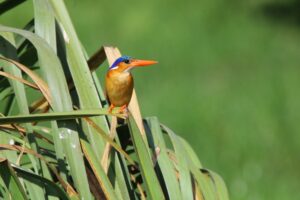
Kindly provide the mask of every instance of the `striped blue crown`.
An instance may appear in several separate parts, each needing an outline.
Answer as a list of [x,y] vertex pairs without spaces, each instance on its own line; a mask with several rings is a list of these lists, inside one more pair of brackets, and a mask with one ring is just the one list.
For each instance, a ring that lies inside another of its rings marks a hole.
[[117,67],[118,64],[124,61],[129,60],[132,58],[129,56],[122,56],[117,59],[115,61],[109,68],[109,69],[113,69],[113,68]]

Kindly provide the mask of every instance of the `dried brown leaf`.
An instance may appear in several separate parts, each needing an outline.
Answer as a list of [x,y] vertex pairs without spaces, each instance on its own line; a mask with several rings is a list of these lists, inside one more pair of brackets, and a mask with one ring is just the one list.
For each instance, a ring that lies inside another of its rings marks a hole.
[[18,81],[34,89],[35,89],[39,90],[38,86],[36,84],[30,83],[30,82],[26,80],[15,76],[3,71],[0,71],[0,75],[1,75],[10,79]]
[[43,80],[34,72],[24,65],[13,60],[7,58],[1,57],[0,58],[1,59],[13,64],[28,75],[34,82],[40,90],[51,106],[52,99],[50,91],[48,86],[44,80]]

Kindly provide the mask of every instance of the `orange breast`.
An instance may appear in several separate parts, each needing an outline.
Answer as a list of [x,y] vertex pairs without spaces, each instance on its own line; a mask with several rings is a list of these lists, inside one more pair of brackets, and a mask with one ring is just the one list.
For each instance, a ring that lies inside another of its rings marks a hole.
[[133,80],[132,75],[128,72],[121,72],[109,71],[106,76],[106,86],[105,84],[106,89],[106,93],[109,100],[111,104],[118,107],[129,104],[132,95],[133,89]]

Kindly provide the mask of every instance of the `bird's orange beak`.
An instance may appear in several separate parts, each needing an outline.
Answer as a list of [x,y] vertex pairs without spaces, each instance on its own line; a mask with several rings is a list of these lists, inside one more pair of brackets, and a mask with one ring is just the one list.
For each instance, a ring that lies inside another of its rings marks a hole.
[[130,65],[134,67],[140,67],[147,66],[155,64],[159,63],[158,62],[153,60],[139,60],[135,59],[133,60],[132,60]]

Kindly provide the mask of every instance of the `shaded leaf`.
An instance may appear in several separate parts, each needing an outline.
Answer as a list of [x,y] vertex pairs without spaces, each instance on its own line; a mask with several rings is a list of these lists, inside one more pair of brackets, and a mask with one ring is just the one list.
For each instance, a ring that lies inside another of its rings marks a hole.
[[0,159],[0,175],[6,186],[9,192],[12,199],[25,200],[27,199],[24,188],[22,186],[13,168],[11,167],[9,162],[5,159]]
[[140,169],[142,173],[143,179],[147,187],[147,191],[149,192],[149,197],[153,199],[165,199],[160,185],[154,170],[154,168],[151,157],[150,157],[148,148],[145,143],[137,125],[131,114],[129,112],[129,118],[128,122],[131,136],[133,141],[134,146],[138,159],[140,165]]
[[63,200],[69,199],[68,195],[57,185],[53,182],[41,176],[35,174],[27,170],[21,168],[17,166],[12,166],[15,171],[17,172],[18,176],[28,181],[32,184],[34,184],[38,185],[46,190],[47,195],[54,196],[58,197]]

